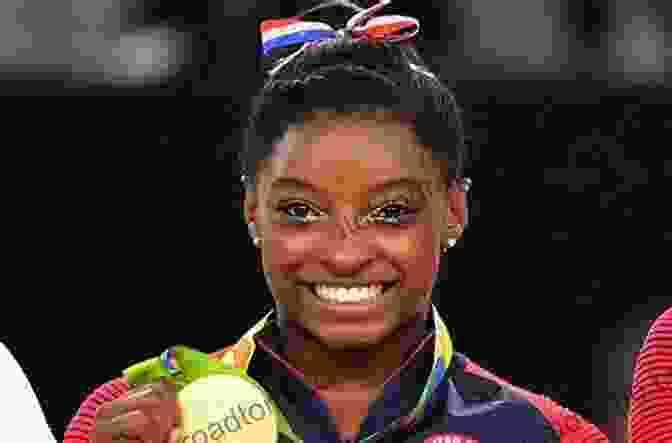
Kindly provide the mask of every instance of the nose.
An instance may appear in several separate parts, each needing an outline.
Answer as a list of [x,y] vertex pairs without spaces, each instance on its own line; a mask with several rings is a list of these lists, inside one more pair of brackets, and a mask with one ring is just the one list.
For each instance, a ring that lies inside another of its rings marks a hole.
[[322,249],[321,259],[327,269],[336,276],[350,275],[355,274],[375,258],[375,251],[371,241],[366,237],[366,232],[353,216],[342,216],[338,219],[336,235],[330,236]]

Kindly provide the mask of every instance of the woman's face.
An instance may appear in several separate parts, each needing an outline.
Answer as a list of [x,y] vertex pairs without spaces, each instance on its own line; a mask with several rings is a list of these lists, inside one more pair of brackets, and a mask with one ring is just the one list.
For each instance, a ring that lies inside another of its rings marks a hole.
[[[412,129],[390,119],[357,117],[348,119],[321,114],[302,126],[290,128],[283,139],[276,144],[273,155],[259,172],[257,193],[246,194],[246,219],[255,222],[261,240],[262,261],[266,279],[276,303],[280,320],[287,325],[297,326],[327,346],[335,349],[360,348],[376,344],[392,334],[403,324],[427,313],[431,305],[430,296],[438,270],[441,242],[445,243],[442,230],[450,223],[464,223],[464,193],[441,190],[439,175],[423,149],[419,147]],[[315,283],[338,287],[364,287],[374,283],[395,284],[371,300],[354,303],[354,295],[342,295],[341,303],[328,301],[316,295]]]

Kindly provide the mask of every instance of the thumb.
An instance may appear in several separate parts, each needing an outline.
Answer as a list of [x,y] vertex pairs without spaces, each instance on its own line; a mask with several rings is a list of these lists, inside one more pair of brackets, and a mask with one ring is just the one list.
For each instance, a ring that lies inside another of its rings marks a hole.
[[169,436],[168,443],[179,443],[179,441],[182,435],[182,433],[181,429],[176,427],[171,431]]

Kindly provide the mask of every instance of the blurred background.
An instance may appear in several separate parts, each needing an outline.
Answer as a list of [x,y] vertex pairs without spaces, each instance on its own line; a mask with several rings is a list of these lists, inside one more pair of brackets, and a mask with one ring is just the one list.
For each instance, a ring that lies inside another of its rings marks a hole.
[[[0,4],[0,95],[4,97],[3,133],[16,129],[18,138],[4,137],[6,152],[23,151],[36,158],[66,159],[67,166],[23,170],[11,196],[20,209],[11,214],[20,246],[12,263],[22,282],[13,293],[19,306],[3,313],[12,319],[0,337],[26,368],[58,437],[86,394],[134,362],[153,356],[179,342],[210,352],[225,346],[254,322],[271,299],[256,268],[255,253],[242,222],[236,153],[251,96],[264,78],[258,66],[259,22],[266,18],[289,17],[317,1],[209,1],[186,3],[151,0],[3,0]],[[426,60],[456,92],[471,139],[471,227],[443,265],[438,303],[460,350],[504,378],[551,397],[604,427],[614,442],[623,441],[625,396],[629,389],[634,358],[652,321],[672,300],[665,292],[666,249],[672,243],[666,182],[672,174],[669,133],[672,123],[672,4],[661,0],[425,0],[395,0],[386,12],[414,16],[422,22],[418,46]],[[214,147],[218,164],[214,176],[159,165],[163,157],[209,157]],[[156,327],[156,319],[174,316],[173,305],[194,322],[191,326]],[[32,328],[36,311],[44,316],[40,328]],[[241,312],[234,321],[226,317],[232,306]],[[54,97],[41,100],[17,100],[27,96]]]
[[[291,15],[318,2],[314,0],[278,2],[239,2],[207,1],[196,7],[170,4],[156,0],[71,0],[55,4],[41,0],[5,0],[0,7],[0,70],[3,82],[2,92],[70,95],[83,88],[86,95],[104,92],[152,94],[159,85],[164,94],[207,95],[234,95],[239,102],[245,94],[236,80],[243,82],[247,89],[255,87],[250,74],[255,71],[258,21],[263,18]],[[387,10],[414,15],[422,20],[421,46],[426,57],[441,71],[443,76],[467,88],[471,81],[535,80],[540,81],[592,81],[613,88],[612,95],[631,88],[664,86],[669,80],[669,57],[672,43],[669,31],[670,4],[661,0],[631,2],[620,0],[557,1],[549,0],[511,0],[504,2],[489,0],[466,0],[411,2],[398,0]]]

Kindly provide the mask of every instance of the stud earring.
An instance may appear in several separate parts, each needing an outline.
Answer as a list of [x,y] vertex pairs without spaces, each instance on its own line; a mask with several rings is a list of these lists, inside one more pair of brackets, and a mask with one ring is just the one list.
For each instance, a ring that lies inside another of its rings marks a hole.
[[449,249],[450,248],[454,247],[456,243],[456,241],[457,240],[451,239],[447,241],[447,245],[442,247],[441,252],[442,255],[446,255],[448,253]]
[[446,234],[453,238],[447,239],[447,245],[442,247],[441,253],[445,256],[448,252],[448,250],[456,245],[458,239],[461,237],[463,230],[462,226],[459,224],[454,224],[452,225],[448,225]]
[[261,239],[257,236],[256,227],[255,223],[249,223],[248,226],[248,230],[249,234],[253,240],[254,246],[258,248],[261,242]]

